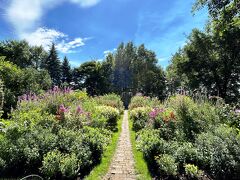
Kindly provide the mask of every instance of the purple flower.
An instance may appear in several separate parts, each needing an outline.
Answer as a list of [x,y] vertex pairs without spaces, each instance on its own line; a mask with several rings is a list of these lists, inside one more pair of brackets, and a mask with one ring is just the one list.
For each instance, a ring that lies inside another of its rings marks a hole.
[[63,103],[62,105],[59,106],[59,113],[64,113],[69,111],[69,109],[64,107]]
[[159,115],[157,114],[164,112],[164,109],[162,108],[154,108],[149,114],[150,118],[155,118]]
[[83,109],[79,106],[78,105],[76,112],[78,114],[83,114],[84,113]]

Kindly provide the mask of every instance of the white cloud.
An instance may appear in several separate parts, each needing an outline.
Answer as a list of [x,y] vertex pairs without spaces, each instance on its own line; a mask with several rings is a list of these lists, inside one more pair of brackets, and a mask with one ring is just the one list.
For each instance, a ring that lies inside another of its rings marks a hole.
[[24,34],[20,35],[23,36],[20,38],[24,39],[29,42],[30,45],[37,46],[43,46],[43,48],[47,50],[51,44],[52,42],[56,42],[58,39],[62,38],[67,37],[64,33],[57,31],[53,29],[42,28],[38,28],[35,32],[28,34]]
[[64,40],[63,40],[59,43],[58,43],[56,47],[57,47],[57,49],[63,53],[74,53],[75,51],[71,49],[74,49],[78,47],[84,46],[85,44],[85,40],[88,38],[75,38],[73,41],[67,42]]
[[111,50],[106,50],[103,52],[104,56],[106,56],[110,53],[114,53],[117,49],[115,48]]
[[69,0],[73,3],[79,4],[81,7],[90,7],[95,5],[99,3],[101,1],[99,0]]
[[171,57],[162,57],[158,58],[158,61],[161,62],[166,61]]
[[22,35],[22,39],[24,39],[29,42],[30,45],[37,46],[44,46],[42,47],[46,50],[49,50],[49,48],[53,42],[56,44],[56,49],[63,53],[71,53],[75,52],[74,49],[85,45],[85,41],[86,41],[92,38],[82,38],[78,37],[71,41],[68,41],[68,36],[65,34],[59,31],[52,29],[42,28],[38,28],[35,32],[28,34],[24,34]]
[[31,33],[37,29],[41,23],[41,19],[44,14],[50,9],[53,8],[62,3],[67,2],[78,4],[80,7],[85,8],[93,6],[100,2],[100,0],[9,0],[9,2],[6,8],[5,7],[6,14],[6,18],[13,26],[19,38],[22,38],[27,33]]

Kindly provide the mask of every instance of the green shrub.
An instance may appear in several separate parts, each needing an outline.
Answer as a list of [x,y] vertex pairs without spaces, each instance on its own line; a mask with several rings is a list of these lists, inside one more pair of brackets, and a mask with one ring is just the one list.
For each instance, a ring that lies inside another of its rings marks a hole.
[[184,164],[189,163],[193,163],[198,162],[198,153],[197,148],[194,147],[192,143],[188,142],[184,142],[182,143],[177,143],[177,145],[176,149],[174,149],[173,153],[172,153],[176,160],[179,164],[179,168],[180,170],[182,169]]
[[55,151],[51,151],[47,153],[44,157],[43,162],[41,169],[41,171],[46,177],[51,178],[57,178],[58,175],[60,175],[60,167],[62,156],[61,152],[57,150],[53,150]]
[[168,147],[168,143],[163,139],[159,137],[159,130],[143,129],[137,133],[136,141],[137,143],[137,149],[143,152],[144,156],[148,161],[152,162],[155,156],[165,153],[169,148]]
[[197,136],[196,143],[195,143],[197,148],[199,152],[199,157],[201,166],[205,168],[211,174],[215,176],[225,176],[230,175],[233,177],[240,173],[240,160],[239,156],[240,150],[240,137],[236,129],[222,125],[218,127],[212,132],[209,132],[203,133]]
[[160,173],[164,174],[165,175],[169,175],[176,176],[177,174],[178,165],[175,161],[174,157],[170,155],[166,154],[161,154],[163,155],[160,155],[156,157],[155,157],[158,167],[160,171]]
[[138,131],[142,129],[146,126],[148,121],[150,118],[149,119],[149,114],[151,110],[151,108],[147,107],[138,107],[130,111],[130,118],[133,122],[133,129],[136,131]]
[[113,94],[107,94],[107,95],[95,97],[94,99],[97,103],[98,105],[109,106],[115,108],[116,108],[122,113],[124,108],[123,106],[123,102],[121,101],[121,97],[119,95]]
[[134,108],[143,107],[158,107],[160,105],[160,101],[156,98],[152,98],[144,96],[134,96],[131,100],[129,107],[129,110],[133,110]]
[[98,116],[101,120],[101,116],[104,116],[102,117],[106,118],[107,125],[112,129],[114,129],[116,127],[118,119],[119,119],[120,115],[120,114],[119,110],[110,106],[97,106],[96,108],[96,112],[99,116]]
[[183,167],[185,167],[185,171],[186,175],[190,178],[200,178],[202,176],[203,172],[199,170],[200,169],[196,166],[192,164],[187,164]]
[[78,176],[79,166],[80,168],[79,163],[79,161],[74,153],[73,154],[67,155],[66,155],[62,158],[60,166],[60,170],[63,176],[63,177],[72,178],[76,178],[77,174]]

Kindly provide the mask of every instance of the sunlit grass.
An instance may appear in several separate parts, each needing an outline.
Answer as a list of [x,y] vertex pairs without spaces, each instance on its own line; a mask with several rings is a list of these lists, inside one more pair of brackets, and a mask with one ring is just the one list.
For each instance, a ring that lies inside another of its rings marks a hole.
[[144,160],[143,153],[137,150],[136,145],[135,136],[136,138],[136,132],[132,130],[132,128],[133,124],[131,120],[129,120],[130,137],[132,146],[132,149],[134,157],[135,164],[135,168],[137,175],[138,179],[141,180],[150,180],[152,179],[149,171],[148,168],[146,161]]
[[109,169],[110,164],[115,152],[116,148],[117,148],[117,144],[120,134],[122,130],[122,126],[123,116],[121,116],[119,121],[117,125],[118,131],[113,134],[111,143],[108,146],[104,152],[102,156],[102,159],[99,165],[97,165],[85,179],[86,180],[98,180],[102,179],[103,176],[106,175]]

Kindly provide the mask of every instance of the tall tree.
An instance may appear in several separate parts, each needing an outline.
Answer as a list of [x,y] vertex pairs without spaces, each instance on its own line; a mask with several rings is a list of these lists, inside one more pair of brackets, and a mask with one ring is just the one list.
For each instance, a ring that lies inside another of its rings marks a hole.
[[8,61],[10,61],[22,68],[28,67],[32,65],[30,48],[29,44],[25,41],[17,41],[14,40],[10,41],[4,41],[0,42],[0,56],[5,56]]
[[53,43],[49,52],[49,54],[44,64],[44,69],[45,67],[48,71],[52,80],[54,86],[55,85],[60,85],[61,83],[61,63],[58,57],[57,51],[55,47],[55,44]]
[[240,1],[236,0],[225,0],[221,1],[211,0],[197,0],[193,10],[197,10],[205,6],[208,8],[210,20],[208,26],[207,32],[202,32],[196,29],[192,31],[187,44],[179,55],[175,56],[172,60],[173,67],[175,67],[179,74],[185,74],[189,82],[189,86],[193,89],[205,90],[208,94],[220,96],[229,102],[238,101],[240,97],[240,50],[240,16],[239,18]]
[[72,80],[72,74],[70,65],[68,60],[66,56],[65,56],[61,67],[62,71],[62,83],[65,83],[70,84]]

